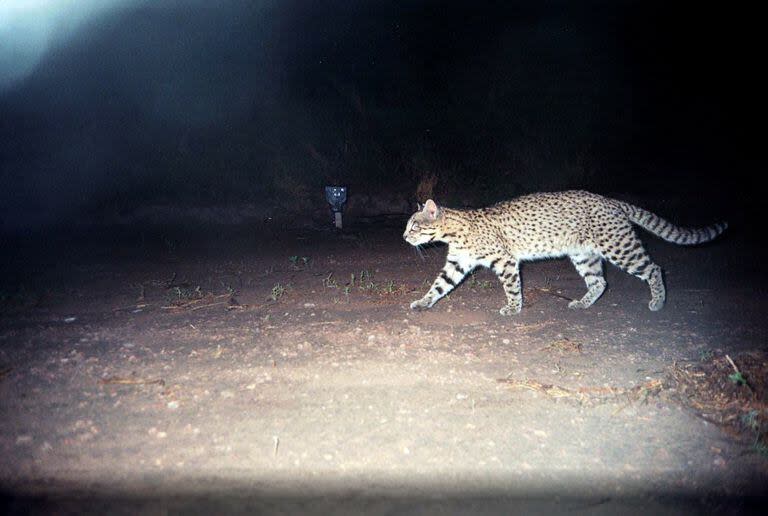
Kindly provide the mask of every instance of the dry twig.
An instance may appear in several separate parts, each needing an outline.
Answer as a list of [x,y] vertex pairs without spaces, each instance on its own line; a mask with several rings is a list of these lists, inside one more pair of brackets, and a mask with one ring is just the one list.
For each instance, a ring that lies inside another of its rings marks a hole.
[[593,399],[604,399],[608,397],[617,397],[621,395],[625,395],[629,398],[630,402],[638,400],[642,394],[645,399],[652,394],[658,394],[662,389],[663,385],[661,380],[652,380],[640,385],[630,388],[602,387],[604,386],[586,387],[580,387],[576,390],[564,388],[556,385],[546,384],[533,380],[526,380],[520,381],[507,378],[508,379],[498,379],[497,382],[506,383],[515,388],[520,388],[540,392],[553,398],[577,398],[582,401]]
[[110,377],[98,380],[100,384],[134,385],[147,385],[154,384],[162,386],[166,386],[164,380],[160,379],[149,380],[137,378]]

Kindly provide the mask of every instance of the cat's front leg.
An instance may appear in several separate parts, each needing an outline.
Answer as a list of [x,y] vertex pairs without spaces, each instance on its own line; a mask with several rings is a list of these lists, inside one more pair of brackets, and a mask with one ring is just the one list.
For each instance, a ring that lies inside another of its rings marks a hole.
[[431,308],[437,301],[455,288],[472,269],[461,264],[459,260],[449,256],[445,265],[433,283],[429,290],[422,298],[411,303],[410,308],[416,310],[425,310]]
[[495,272],[502,284],[507,301],[506,305],[499,310],[500,315],[513,315],[519,313],[522,307],[522,290],[519,269],[519,262],[513,258],[494,260],[491,268]]

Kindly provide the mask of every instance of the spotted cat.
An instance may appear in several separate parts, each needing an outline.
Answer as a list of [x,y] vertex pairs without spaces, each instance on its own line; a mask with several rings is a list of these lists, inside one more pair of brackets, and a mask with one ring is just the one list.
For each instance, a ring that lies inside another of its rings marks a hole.
[[604,259],[648,283],[651,293],[650,309],[656,311],[662,308],[666,295],[661,268],[651,260],[632,226],[632,222],[670,242],[683,245],[694,245],[712,240],[727,228],[726,222],[699,229],[678,227],[650,212],[630,204],[584,191],[559,192],[531,194],[481,209],[463,210],[444,208],[430,200],[409,219],[403,236],[407,242],[415,246],[431,242],[444,242],[449,245],[446,264],[425,295],[409,305],[412,309],[421,310],[428,309],[453,289],[477,266],[485,266],[494,271],[502,283],[508,303],[499,310],[502,315],[519,313],[522,306],[522,294],[519,267],[521,261],[568,256],[589,288],[582,298],[569,303],[569,308],[588,308],[600,297],[606,286],[602,265]]

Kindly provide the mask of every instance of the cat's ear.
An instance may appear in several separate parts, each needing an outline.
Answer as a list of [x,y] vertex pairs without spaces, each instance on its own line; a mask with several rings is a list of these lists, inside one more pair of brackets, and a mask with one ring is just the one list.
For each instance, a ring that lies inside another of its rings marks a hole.
[[417,211],[421,211],[423,209],[423,205],[421,203],[417,202]]
[[424,213],[428,215],[430,219],[435,220],[441,216],[442,211],[438,205],[431,199],[426,201],[423,209]]

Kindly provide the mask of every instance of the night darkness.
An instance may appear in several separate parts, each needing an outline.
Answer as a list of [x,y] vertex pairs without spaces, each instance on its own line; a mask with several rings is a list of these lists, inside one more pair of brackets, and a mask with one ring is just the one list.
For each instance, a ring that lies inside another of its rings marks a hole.
[[755,170],[751,114],[759,86],[753,78],[758,53],[751,17],[693,3],[641,2],[450,2],[202,2],[117,0],[110,2],[39,2],[60,8],[21,9],[11,2],[0,8],[0,218],[4,231],[77,221],[103,213],[124,213],[146,204],[206,205],[249,202],[294,211],[323,208],[319,193],[325,184],[347,184],[352,194],[381,194],[413,205],[417,183],[429,173],[438,176],[437,190],[445,204],[477,206],[533,191],[585,188],[601,192],[679,197],[752,191],[747,178]]
[[[180,0],[0,0],[0,514],[98,513],[306,513],[553,514],[600,510],[612,514],[745,513],[764,504],[768,473],[768,324],[765,313],[763,168],[764,18],[742,6],[686,1]],[[571,259],[527,261],[550,253],[505,233],[513,223],[552,230],[561,215],[495,215],[507,227],[477,226],[489,212],[469,213],[450,248],[403,233],[410,214],[430,197],[446,208],[478,208],[528,193],[581,189],[641,206],[679,226],[717,228],[688,234],[633,210],[641,246],[613,204],[580,205],[555,237]],[[348,187],[343,227],[334,227],[324,187]],[[467,231],[498,247],[461,256]],[[599,231],[614,231],[621,242],[600,242]]]

